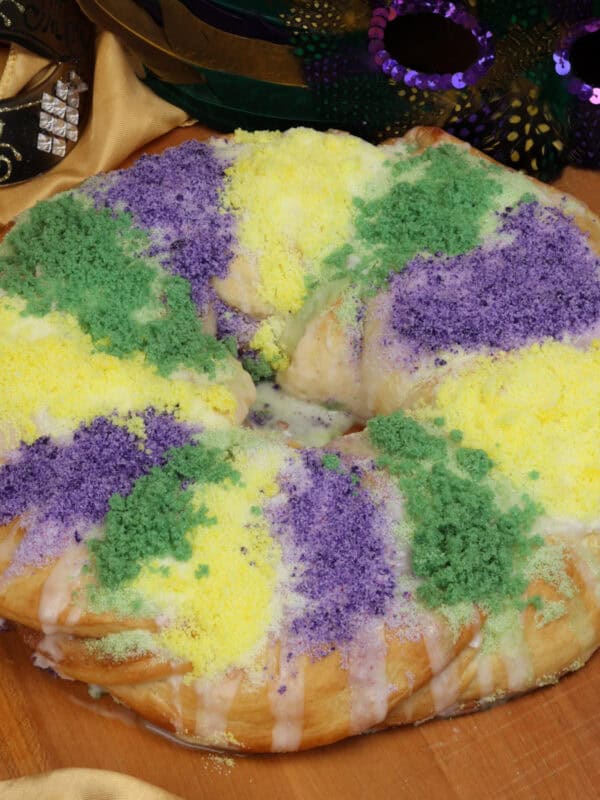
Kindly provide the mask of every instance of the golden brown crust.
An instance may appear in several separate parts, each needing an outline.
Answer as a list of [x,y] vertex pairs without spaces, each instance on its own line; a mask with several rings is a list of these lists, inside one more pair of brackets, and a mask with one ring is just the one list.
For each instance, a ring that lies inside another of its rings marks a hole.
[[[238,670],[214,681],[188,680],[183,676],[184,664],[162,677],[157,674],[161,667],[148,658],[138,658],[121,665],[116,664],[109,681],[97,680],[109,674],[90,655],[83,642],[65,638],[48,644],[28,631],[24,637],[61,675],[80,679],[84,675],[103,686],[116,698],[155,724],[193,741],[207,745],[254,751],[304,749],[333,742],[375,727],[396,704],[416,691],[440,672],[463,651],[476,633],[480,622],[475,618],[472,624],[464,627],[455,642],[447,627],[437,619],[426,636],[414,641],[404,637],[401,631],[385,631],[385,706],[375,695],[370,704],[355,696],[359,685],[353,677],[352,667],[338,651],[316,661],[305,655],[288,664],[280,642],[274,645],[264,659],[268,667],[265,680]],[[64,650],[59,659],[53,657],[58,646]],[[121,684],[115,677],[127,675]],[[156,678],[149,680],[153,670]]]

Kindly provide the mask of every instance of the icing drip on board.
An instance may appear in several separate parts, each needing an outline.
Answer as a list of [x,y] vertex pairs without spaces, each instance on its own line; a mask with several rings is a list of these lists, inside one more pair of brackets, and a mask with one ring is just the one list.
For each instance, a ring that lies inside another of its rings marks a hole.
[[195,726],[195,735],[211,745],[225,748],[233,743],[227,732],[228,716],[242,679],[242,674],[240,673],[211,682],[204,681],[199,679],[194,682],[194,689],[197,701],[197,706]]

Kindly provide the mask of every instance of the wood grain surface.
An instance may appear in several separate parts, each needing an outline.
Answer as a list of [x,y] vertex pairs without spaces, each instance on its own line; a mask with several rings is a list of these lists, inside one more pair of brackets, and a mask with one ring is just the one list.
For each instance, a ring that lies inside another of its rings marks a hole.
[[[91,767],[109,769],[136,776],[190,800],[318,800],[399,799],[522,800],[586,800],[600,797],[600,657],[597,653],[582,670],[549,687],[477,714],[357,738],[324,748],[295,755],[226,757],[176,745],[143,728],[133,715],[106,698],[92,700],[85,686],[57,679],[32,667],[30,656],[14,632],[0,633],[0,780],[66,767]],[[568,169],[556,185],[585,201],[600,214],[600,174]],[[149,148],[155,152],[190,137],[206,138],[207,130],[198,126],[169,134]]]

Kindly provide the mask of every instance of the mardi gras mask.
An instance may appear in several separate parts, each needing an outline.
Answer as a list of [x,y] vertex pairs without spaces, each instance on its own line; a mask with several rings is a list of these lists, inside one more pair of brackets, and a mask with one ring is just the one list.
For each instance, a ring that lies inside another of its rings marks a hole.
[[81,7],[96,21],[116,31],[137,52],[146,69],[146,80],[157,92],[215,128],[284,128],[295,124],[344,129],[374,141],[400,135],[414,125],[438,125],[503,162],[550,181],[567,161],[589,166],[600,166],[600,25],[600,0],[464,0],[463,4],[441,0],[390,0],[376,4],[358,0],[264,0],[260,2],[187,0],[80,0]]
[[50,169],[62,160],[75,146],[87,121],[90,105],[89,101],[93,58],[93,27],[81,13],[73,0],[38,0],[26,3],[15,0],[0,0],[0,41],[9,45],[16,44],[50,61],[48,67],[31,82],[19,96],[0,101],[0,187],[24,181]]

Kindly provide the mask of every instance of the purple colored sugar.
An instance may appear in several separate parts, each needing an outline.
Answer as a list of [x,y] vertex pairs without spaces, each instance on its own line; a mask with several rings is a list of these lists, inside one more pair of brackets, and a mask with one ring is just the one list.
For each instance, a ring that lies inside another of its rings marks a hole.
[[292,587],[305,601],[305,610],[290,621],[291,632],[299,641],[301,649],[317,653],[327,652],[332,646],[347,644],[365,619],[384,616],[394,595],[395,581],[390,564],[384,516],[367,490],[354,482],[360,473],[357,467],[335,471],[322,467],[322,453],[306,450],[302,456],[302,467],[292,466],[278,479],[287,501],[282,505],[276,504],[266,512],[272,524],[273,535],[281,540],[284,563],[291,565]]
[[212,277],[225,278],[232,257],[233,219],[232,214],[222,211],[220,204],[220,193],[229,163],[216,157],[211,145],[190,140],[178,147],[166,151],[159,156],[142,156],[130,169],[118,171],[103,179],[90,182],[86,189],[98,207],[104,206],[131,213],[135,225],[146,230],[150,235],[151,245],[147,255],[157,257],[165,270],[189,280],[193,300],[200,313],[205,313],[215,296],[210,284]]
[[141,440],[124,427],[113,424],[110,419],[99,417],[76,431],[70,444],[60,445],[44,436],[30,445],[22,445],[11,461],[0,468],[0,524],[5,524],[22,514],[26,533],[13,560],[12,572],[26,565],[39,566],[57,557],[68,545],[86,538],[92,526],[100,522],[109,510],[109,498],[115,493],[128,494],[136,480],[156,465],[161,464],[168,449],[186,444],[194,433],[190,428],[179,423],[169,414],[148,410],[143,414],[146,436]]
[[216,335],[218,339],[223,339],[234,336],[240,348],[247,348],[259,326],[258,321],[243,312],[229,306],[215,295],[212,305],[216,318],[217,326]]
[[409,343],[414,352],[431,352],[459,347],[469,350],[484,346],[509,350],[546,337],[561,339],[567,334],[582,334],[600,320],[600,261],[591,250],[584,235],[570,219],[557,209],[543,208],[535,201],[501,213],[498,233],[511,238],[507,244],[492,243],[455,257],[415,257],[403,272],[391,279],[392,304],[391,325],[396,338]]

